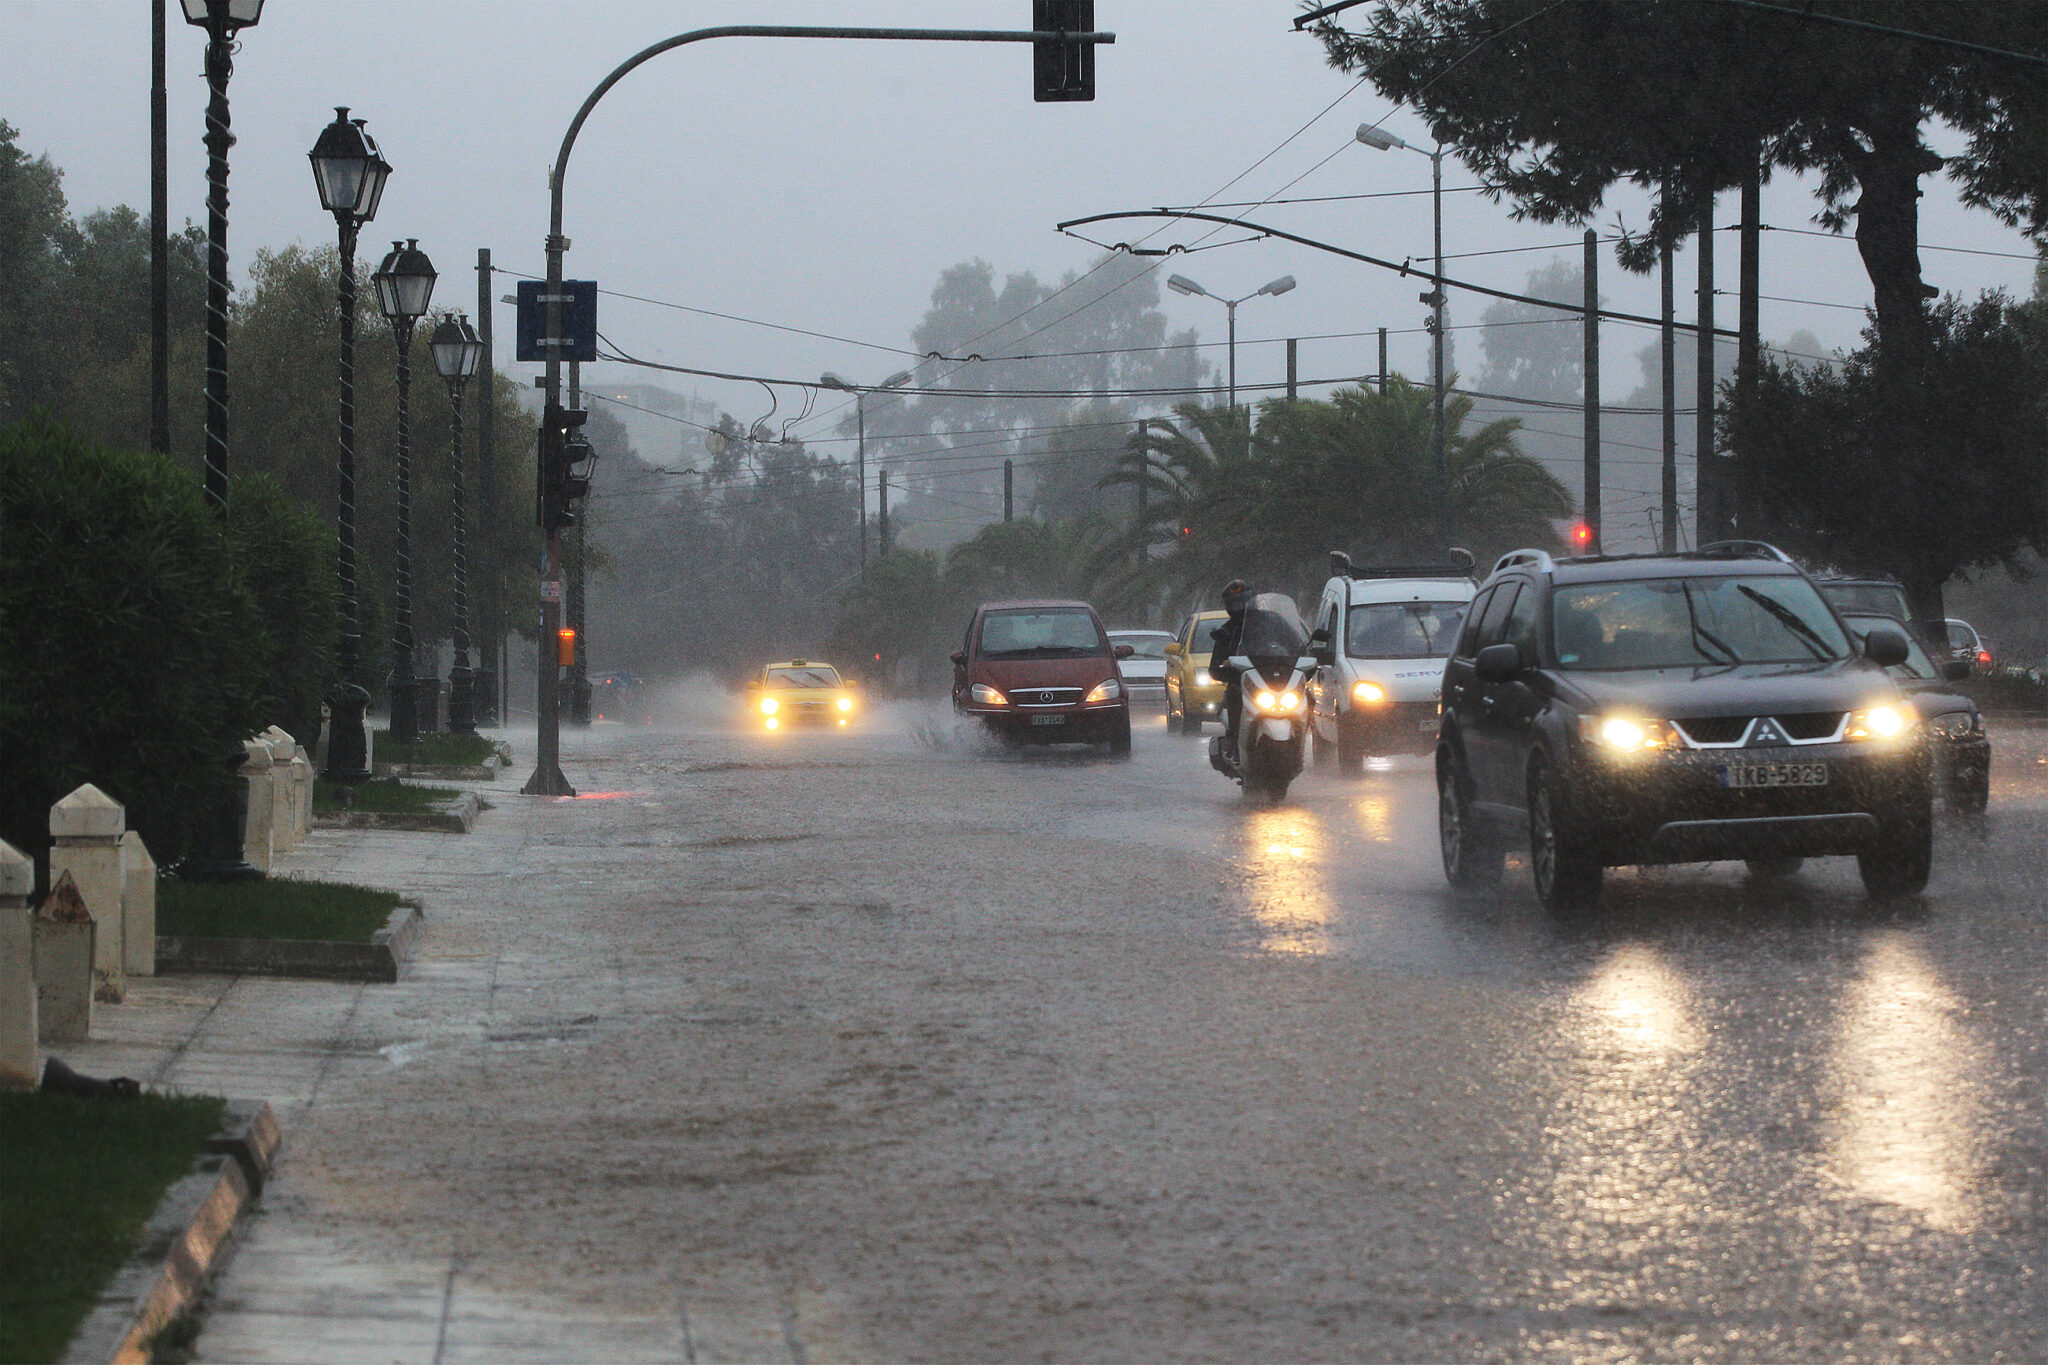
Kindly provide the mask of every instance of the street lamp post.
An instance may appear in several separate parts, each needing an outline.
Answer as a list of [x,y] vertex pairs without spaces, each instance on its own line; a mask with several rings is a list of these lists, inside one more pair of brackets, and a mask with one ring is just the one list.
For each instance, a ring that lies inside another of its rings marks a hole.
[[819,382],[821,386],[853,393],[856,407],[857,437],[857,471],[859,518],[859,552],[858,561],[860,573],[864,576],[867,559],[867,489],[865,471],[865,398],[868,393],[898,388],[912,381],[913,373],[903,369],[871,387],[858,386],[831,372],[822,373]]
[[451,435],[450,480],[453,529],[453,633],[454,657],[449,678],[447,729],[454,734],[475,734],[473,676],[469,662],[469,625],[467,591],[462,397],[467,381],[477,373],[484,345],[464,315],[452,314],[438,325],[429,343],[436,369],[447,385],[451,403]]
[[229,302],[227,271],[228,150],[233,146],[227,90],[238,30],[257,24],[264,0],[181,0],[187,22],[205,29],[208,35],[204,67],[209,88],[205,142],[208,153],[208,281],[206,318],[205,437],[205,493],[217,513],[225,516],[228,493],[228,456],[227,317]]
[[355,553],[355,422],[354,355],[356,304],[355,253],[360,226],[373,219],[390,169],[360,119],[350,120],[347,107],[337,107],[335,120],[324,129],[309,154],[322,207],[334,215],[339,233],[338,311],[340,328],[337,541],[341,600],[340,681],[330,715],[326,773],[331,780],[347,786],[370,777],[365,714],[370,696],[360,681],[360,614]]
[[1210,297],[1226,304],[1228,323],[1228,393],[1230,407],[1235,409],[1237,382],[1235,354],[1235,312],[1238,305],[1251,298],[1264,295],[1278,296],[1296,288],[1294,276],[1288,275],[1277,278],[1249,294],[1236,299],[1225,299],[1212,294],[1200,285],[1187,277],[1176,274],[1169,276],[1168,285],[1174,291],[1185,295]]
[[1445,413],[1447,379],[1445,371],[1446,292],[1443,285],[1442,172],[1444,149],[1440,143],[1433,151],[1417,147],[1370,124],[1361,124],[1356,131],[1357,141],[1376,150],[1406,149],[1428,157],[1432,165],[1432,178],[1434,279],[1431,290],[1420,297],[1432,310],[1430,322],[1433,352],[1434,419],[1433,428],[1433,516],[1435,541],[1440,546],[1446,545],[1446,509],[1448,489]]
[[383,315],[390,321],[397,350],[397,526],[391,680],[388,686],[393,744],[412,745],[418,740],[418,693],[414,672],[410,550],[411,508],[409,405],[410,347],[415,322],[426,313],[437,276],[428,257],[417,249],[416,238],[394,244],[373,277]]

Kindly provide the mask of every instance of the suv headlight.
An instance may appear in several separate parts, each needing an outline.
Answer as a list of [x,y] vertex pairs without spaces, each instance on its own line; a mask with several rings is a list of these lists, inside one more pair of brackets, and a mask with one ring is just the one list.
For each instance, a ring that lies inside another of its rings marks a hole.
[[1261,690],[1253,695],[1253,705],[1258,711],[1268,714],[1288,714],[1299,711],[1304,703],[1300,693],[1290,690],[1277,693],[1269,690]]
[[1910,702],[1884,704],[1850,712],[1844,732],[1844,740],[1851,742],[1883,741],[1899,738],[1907,734],[1918,721],[1917,712]]
[[975,683],[970,690],[970,697],[975,704],[996,706],[1007,705],[1007,697],[995,688],[985,684]]
[[1122,689],[1118,679],[1110,678],[1099,683],[1085,695],[1084,704],[1095,704],[1113,700],[1121,695]]
[[1582,741],[1612,752],[1623,753],[1678,748],[1674,727],[1662,720],[1630,715],[1609,714],[1601,716],[1581,716],[1580,721],[1580,737]]
[[1978,732],[1982,728],[1979,714],[1973,711],[1958,711],[1931,718],[1926,722],[1928,729],[1950,738],[1961,738]]

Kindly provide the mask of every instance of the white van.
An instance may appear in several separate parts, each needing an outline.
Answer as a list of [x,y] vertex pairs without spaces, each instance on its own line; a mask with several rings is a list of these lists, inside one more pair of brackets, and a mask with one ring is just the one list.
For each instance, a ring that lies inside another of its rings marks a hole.
[[1315,759],[1320,765],[1334,759],[1346,771],[1357,771],[1367,756],[1434,752],[1445,662],[1475,591],[1470,553],[1453,549],[1454,562],[1441,567],[1409,566],[1358,569],[1343,552],[1331,552],[1332,577],[1325,584],[1312,627],[1328,633],[1321,664],[1311,685],[1311,732]]

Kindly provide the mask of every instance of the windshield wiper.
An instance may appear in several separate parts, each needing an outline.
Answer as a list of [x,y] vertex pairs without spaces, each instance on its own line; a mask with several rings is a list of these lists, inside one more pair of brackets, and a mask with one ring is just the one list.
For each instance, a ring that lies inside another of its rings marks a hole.
[[1779,601],[1744,584],[1737,584],[1738,590],[1762,606],[1789,630],[1794,633],[1817,659],[1827,660],[1836,657],[1825,641],[1800,617]]
[[1703,643],[1721,652],[1728,664],[1740,664],[1740,657],[1733,649],[1707,629],[1699,622],[1690,584],[1682,584],[1682,593],[1687,608],[1690,627],[1696,643]]

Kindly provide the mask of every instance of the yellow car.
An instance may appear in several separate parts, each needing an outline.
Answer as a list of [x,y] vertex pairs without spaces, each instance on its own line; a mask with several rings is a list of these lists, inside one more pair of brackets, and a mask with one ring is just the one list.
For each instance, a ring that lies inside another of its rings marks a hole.
[[801,659],[766,665],[758,678],[748,684],[749,717],[771,731],[806,725],[848,727],[858,708],[853,690],[830,664]]
[[1219,721],[1226,688],[1209,671],[1211,642],[1216,630],[1227,617],[1226,611],[1194,612],[1183,621],[1173,642],[1164,647],[1167,656],[1166,691],[1167,727],[1170,733],[1198,736],[1205,721]]

